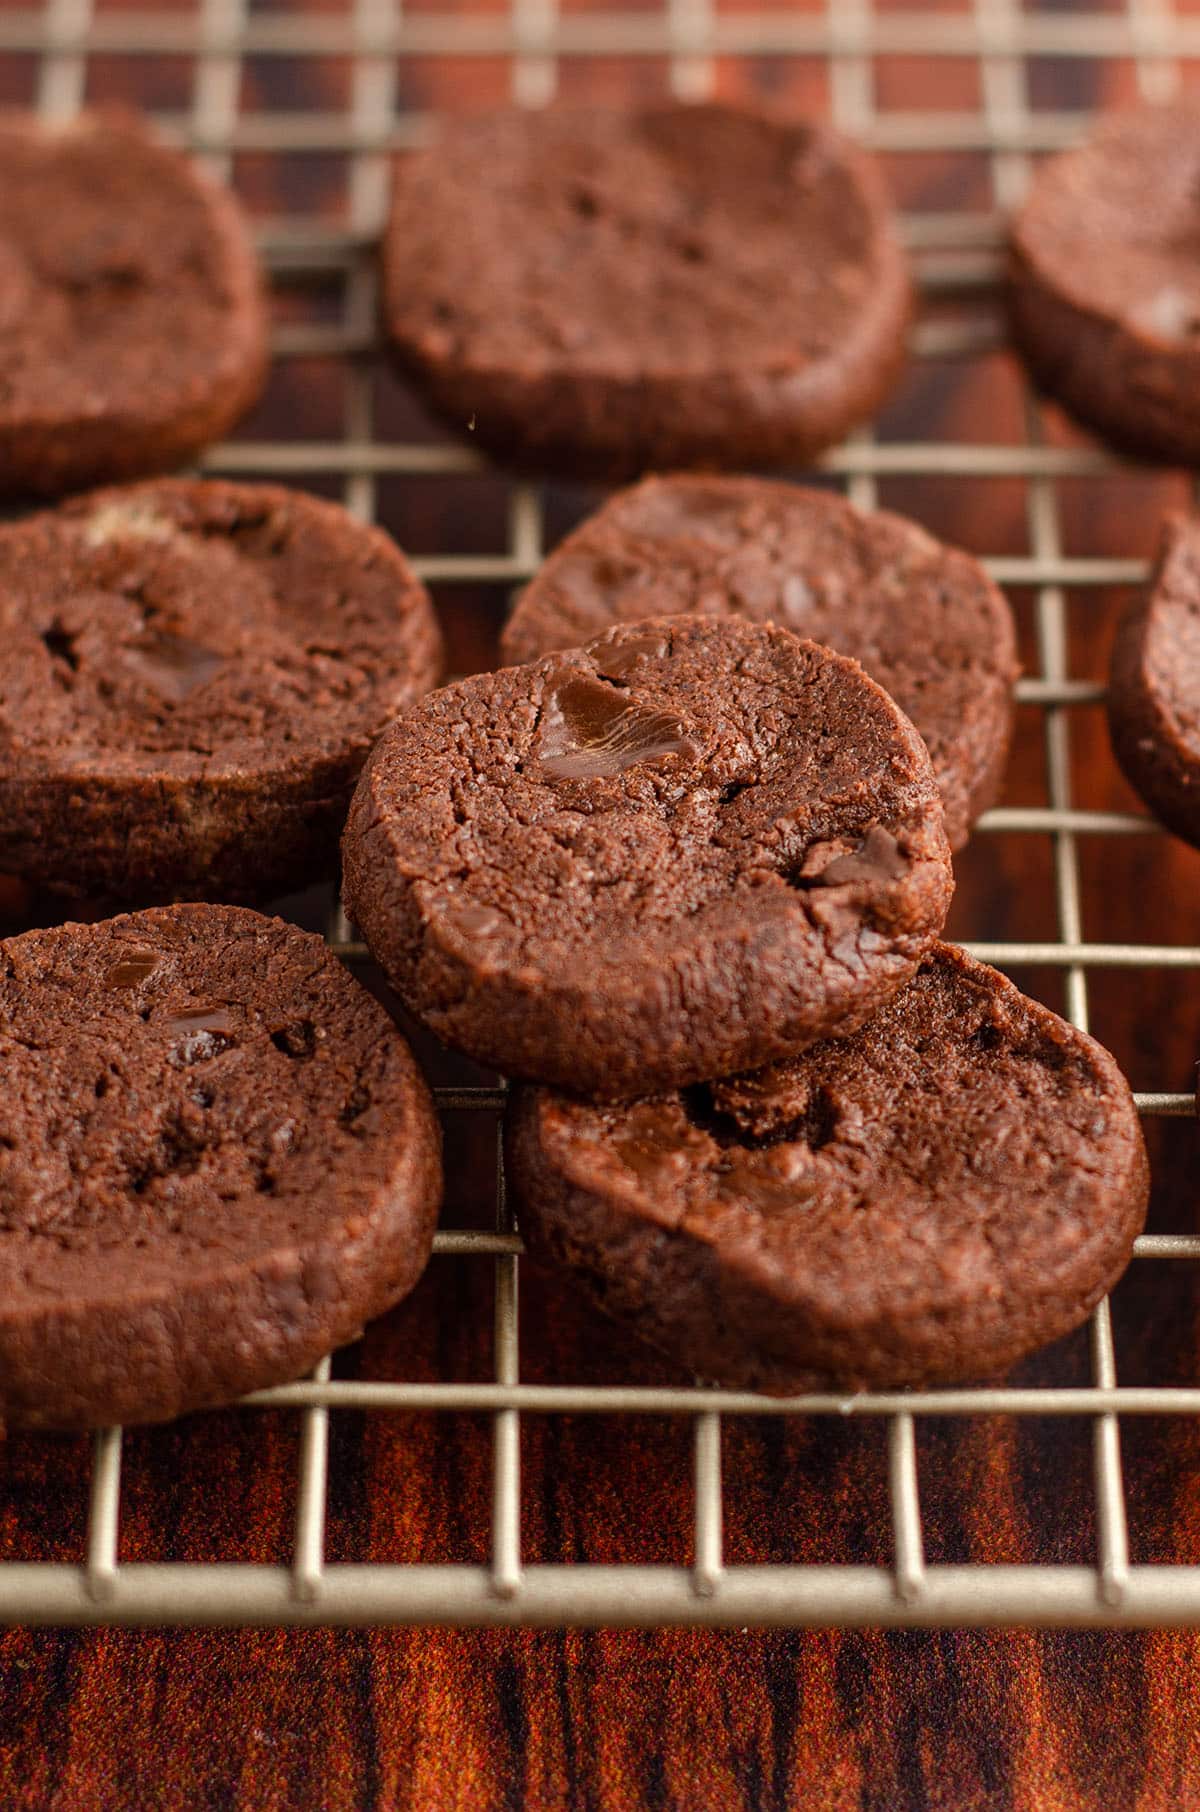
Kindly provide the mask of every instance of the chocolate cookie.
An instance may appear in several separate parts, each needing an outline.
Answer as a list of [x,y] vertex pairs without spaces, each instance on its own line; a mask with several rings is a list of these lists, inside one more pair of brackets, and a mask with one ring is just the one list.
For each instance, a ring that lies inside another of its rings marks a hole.
[[402,362],[449,423],[501,457],[534,467],[620,477],[670,465],[764,466],[805,462],[876,408],[903,364],[911,301],[906,268],[875,163],[824,126],[721,105],[661,105],[634,112],[519,112],[446,122],[436,145],[399,162],[384,250],[385,322]]
[[1052,160],[1041,169],[1013,229],[1010,260],[1012,321],[1018,343],[1039,382],[1085,422],[1135,452],[1193,464],[1200,460],[1200,266],[1195,243],[1196,192],[1200,179],[1200,119],[1193,105],[1144,107],[1105,117],[1085,144]]
[[440,1198],[440,1137],[429,1094],[407,1046],[382,1008],[314,937],[274,920],[224,905],[157,909],[88,926],[70,924],[0,942],[0,1042],[6,1083],[0,1094],[0,1421],[58,1428],[164,1419],[297,1376],[408,1292],[427,1262]]
[[1124,618],[1114,649],[1108,705],[1113,749],[1126,777],[1158,817],[1183,839],[1200,846],[1200,520],[1174,515],[1165,521],[1155,576],[1146,597]]
[[905,711],[925,739],[945,805],[947,834],[953,848],[965,843],[972,821],[994,800],[1002,780],[1013,719],[1012,684],[1018,670],[1013,621],[1006,600],[975,560],[936,541],[915,524],[890,512],[864,513],[828,493],[753,478],[655,477],[612,498],[557,548],[519,599],[501,638],[504,656],[515,663],[581,644],[616,622],[679,612],[774,622],[856,658]]
[[383,735],[356,791],[342,848],[347,905],[406,1004],[444,1041],[497,1068],[605,1096],[629,1095],[743,1069],[859,1023],[908,979],[942,925],[953,889],[940,805],[924,745],[895,705],[854,663],[777,628],[676,617],[616,629],[583,649],[466,680],[429,696]]
[[441,642],[428,598],[394,543],[332,504],[282,489],[211,482],[163,480],[84,496],[0,532],[0,869],[67,895],[131,904],[178,897],[261,898],[331,873],[349,795],[372,742],[393,715],[438,678]]
[[0,113],[0,493],[54,494],[96,482],[171,468],[223,434],[257,398],[267,371],[267,323],[259,273],[245,223],[233,199],[131,115],[108,110],[53,127],[23,113]]
[[1149,1176],[1137,1114],[1124,1077],[1102,1047],[953,947],[940,945],[908,985],[861,1030],[755,1074],[613,1108],[538,1089],[520,1089],[511,1105],[506,1144],[522,1232],[531,1250],[572,1266],[591,1298],[697,1373],[723,1383],[785,1394],[827,1384],[845,1388],[948,1382],[987,1376],[1077,1325],[1124,1270],[1144,1219]]

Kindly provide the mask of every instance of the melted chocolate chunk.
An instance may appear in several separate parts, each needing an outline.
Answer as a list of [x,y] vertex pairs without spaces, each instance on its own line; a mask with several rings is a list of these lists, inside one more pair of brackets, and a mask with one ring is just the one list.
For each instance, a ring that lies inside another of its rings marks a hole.
[[830,887],[856,883],[872,884],[881,880],[900,880],[908,873],[909,862],[894,836],[881,825],[873,825],[857,849],[836,858],[814,879],[821,884]]
[[185,637],[164,631],[151,631],[127,652],[127,660],[143,675],[154,690],[169,699],[182,700],[213,677],[224,665],[225,657]]
[[182,1066],[207,1060],[228,1048],[234,1041],[234,1018],[225,1006],[180,1009],[166,1020],[167,1031],[177,1035],[168,1060]]
[[619,682],[624,680],[641,660],[660,660],[670,651],[667,638],[655,636],[638,637],[634,636],[627,639],[607,652],[602,666],[598,669],[604,677]]
[[103,986],[107,989],[116,991],[137,988],[159,965],[161,958],[157,952],[147,951],[135,951],[124,957],[110,968],[103,977]]
[[455,927],[469,937],[484,938],[496,935],[504,927],[503,915],[489,907],[466,903],[455,907],[450,918]]
[[694,761],[699,752],[684,719],[668,711],[650,709],[628,700],[626,695],[601,682],[569,672],[555,683],[545,702],[538,761],[543,772],[557,778],[598,778],[616,775],[637,764],[657,763],[674,754]]

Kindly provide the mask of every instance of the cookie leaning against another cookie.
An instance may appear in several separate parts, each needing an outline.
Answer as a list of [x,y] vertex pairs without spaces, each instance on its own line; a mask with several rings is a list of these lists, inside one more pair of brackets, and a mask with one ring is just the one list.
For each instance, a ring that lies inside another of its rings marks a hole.
[[175,467],[223,434],[256,400],[268,371],[267,322],[261,277],[246,224],[234,199],[130,113],[107,109],[62,125],[47,125],[28,113],[0,112],[0,494],[50,494]]
[[940,806],[926,750],[908,720],[856,664],[777,628],[676,616],[617,629],[582,649],[459,682],[423,699],[380,739],[356,792],[342,845],[346,905],[407,1006],[446,1042],[501,1070],[608,1096],[629,1095],[744,1069],[861,1022],[909,977],[943,924],[953,886]]
[[337,507],[300,492],[212,481],[162,480],[88,495],[0,530],[0,632],[6,652],[0,668],[0,870],[70,897],[130,906],[179,897],[256,900],[323,878],[335,868],[337,838],[361,764],[385,723],[438,678],[442,644],[429,599],[394,543]]
[[1079,1324],[1125,1268],[1145,1215],[1149,1176],[1138,1116],[1126,1082],[1108,1053],[996,973],[944,944],[935,948],[913,981],[851,1038],[826,1042],[760,1073],[614,1108],[531,1087],[517,1091],[509,1110],[505,1149],[522,1232],[532,1252],[569,1266],[591,1299],[691,1370],[723,1384],[788,1394],[828,1385],[848,1389],[966,1381],[991,1375]]
[[829,493],[768,480],[677,475],[651,478],[613,497],[556,548],[518,600],[502,635],[501,650],[509,662],[533,660],[558,648],[577,646],[617,622],[678,612],[773,622],[857,659],[908,715],[925,740],[945,805],[947,834],[953,849],[965,843],[972,823],[994,800],[1002,781],[1013,719],[1012,685],[1018,671],[1013,617],[1002,594],[973,557],[938,542],[916,524],[888,511],[860,511]]
[[428,1258],[441,1192],[440,1135],[427,1086],[389,1016],[314,936],[242,909],[199,905],[152,910],[89,926],[66,925],[0,942],[0,1040],[5,1082],[0,1098],[0,1423],[66,1428],[161,1420],[297,1377],[411,1290]]
[[397,355],[450,425],[504,459],[538,469],[619,477],[667,466],[757,467],[802,464],[876,409],[904,364],[911,297],[905,260],[877,168],[868,155],[821,125],[728,105],[674,105],[631,111],[533,110],[443,122],[436,143],[399,161],[384,248],[384,315]]
[[1200,520],[1176,515],[1164,523],[1156,571],[1146,595],[1124,618],[1115,644],[1111,669],[1108,709],[1113,748],[1124,774],[1155,814],[1181,838],[1200,846]]
[[1075,413],[1116,443],[1158,458],[1195,464],[1200,460],[1200,264],[1195,241],[1196,194],[1200,178],[1200,118],[1192,104],[1138,107],[1103,117],[1085,142],[1042,165],[1011,231],[1009,300],[1016,341],[1040,383]]

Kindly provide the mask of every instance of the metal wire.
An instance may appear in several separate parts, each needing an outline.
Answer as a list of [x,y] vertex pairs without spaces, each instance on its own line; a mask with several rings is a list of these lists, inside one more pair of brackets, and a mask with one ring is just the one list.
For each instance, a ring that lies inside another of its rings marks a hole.
[[[519,1364],[519,1239],[507,1202],[498,1146],[494,1229],[438,1231],[436,1262],[488,1257],[495,1267],[493,1380],[474,1384],[334,1380],[327,1359],[305,1380],[248,1397],[243,1413],[287,1409],[301,1418],[291,1566],[120,1564],[121,1440],[117,1428],[96,1435],[86,1540],[78,1565],[0,1564],[0,1621],[74,1623],[381,1622],[933,1625],[1006,1622],[1104,1625],[1200,1622],[1200,1568],[1130,1565],[1117,1416],[1200,1416],[1200,1387],[1120,1386],[1107,1303],[1091,1320],[1092,1383],[1082,1387],[813,1394],[778,1400],[735,1391],[521,1384]],[[347,508],[372,520],[380,480],[396,474],[454,479],[486,469],[469,447],[385,441],[375,431],[370,358],[377,351],[375,249],[385,210],[388,148],[426,141],[435,123],[416,112],[397,116],[398,58],[508,57],[512,99],[536,107],[554,98],[563,57],[666,57],[671,92],[692,99],[711,92],[719,58],[780,54],[828,59],[831,111],[839,125],[884,151],[983,151],[989,158],[993,195],[983,211],[912,214],[903,223],[925,292],[956,299],[953,319],[923,322],[913,336],[916,357],[967,357],[1002,343],[994,292],[1005,215],[1023,193],[1031,153],[1071,142],[1084,122],[1077,113],[1032,110],[1025,60],[1131,58],[1144,96],[1165,99],[1178,87],[1180,58],[1200,57],[1200,19],[1175,19],[1169,0],[1128,0],[1124,13],[1029,14],[1017,0],[977,0],[969,13],[876,12],[870,0],[826,0],[824,13],[721,13],[716,0],[663,0],[661,11],[560,13],[557,0],[510,0],[509,14],[406,15],[399,0],[350,0],[347,17],[250,12],[245,0],[201,0],[198,12],[92,10],[91,0],[45,0],[44,6],[0,13],[0,51],[38,56],[37,107],[47,119],[68,118],[84,100],[91,55],[187,55],[195,70],[191,110],[161,119],[227,179],[238,151],[345,152],[352,156],[345,222],[292,218],[263,223],[259,246],[275,279],[341,283],[341,320],[277,329],[275,359],[340,358],[347,369],[342,440],[234,442],[211,450],[203,465],[226,473],[340,481]],[[1146,577],[1143,561],[1063,554],[1057,483],[1120,472],[1123,462],[1102,448],[1045,446],[1030,395],[1023,444],[885,443],[863,430],[821,462],[867,508],[882,477],[1018,478],[1026,484],[1030,554],[986,561],[997,581],[1034,588],[1039,671],[1021,680],[1017,697],[1043,714],[1048,803],[988,812],[983,834],[1050,838],[1057,917],[1054,939],[970,945],[986,961],[1061,969],[1070,1018],[1086,1027],[1091,970],[1200,970],[1200,948],[1088,942],[1078,839],[1159,834],[1144,815],[1079,809],[1070,792],[1071,714],[1102,701],[1103,688],[1068,671],[1064,588],[1128,585]],[[926,1562],[917,1461],[917,1423],[924,1416],[1088,1417],[1093,1428],[1097,1550],[1094,1567],[949,1567]],[[528,1565],[521,1555],[520,1415],[613,1414],[688,1416],[693,1426],[694,1554],[674,1567]],[[493,1478],[490,1557],[485,1567],[327,1564],[324,1556],[330,1415],[351,1409],[376,1413],[474,1411],[492,1416]],[[727,1566],[723,1551],[722,1418],[764,1415],[884,1418],[894,1545],[892,1566]],[[239,105],[245,57],[348,58],[351,100],[346,112],[252,113]],[[879,112],[874,61],[883,54],[975,59],[982,87],[978,112]],[[545,540],[539,488],[513,486],[505,550],[487,556],[450,549],[415,563],[439,584],[520,582],[537,570]],[[1136,1242],[1141,1262],[1200,1261],[1200,1235],[1154,1234]],[[504,1088],[440,1088],[440,1108],[500,1115]],[[1140,1094],[1145,1115],[1194,1115],[1190,1093]],[[368,954],[335,909],[328,941],[352,965]]]

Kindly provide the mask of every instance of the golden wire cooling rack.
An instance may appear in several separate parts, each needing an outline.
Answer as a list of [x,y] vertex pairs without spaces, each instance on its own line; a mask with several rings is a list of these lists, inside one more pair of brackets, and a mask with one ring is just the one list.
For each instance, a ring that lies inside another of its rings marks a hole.
[[[1200,1385],[1119,1384],[1108,1303],[1091,1320],[1088,1383],[778,1400],[707,1389],[520,1382],[519,1237],[507,1207],[498,1155],[491,1229],[443,1227],[433,1264],[490,1258],[495,1272],[492,1381],[470,1383],[339,1379],[326,1362],[309,1380],[256,1395],[240,1413],[285,1409],[301,1418],[290,1565],[121,1560],[122,1431],[95,1437],[85,1542],[77,1560],[0,1562],[0,1621],[50,1623],[230,1623],[753,1624],[1200,1623],[1200,1566],[1131,1563],[1118,1416],[1196,1417]],[[1074,140],[1098,91],[1167,98],[1200,50],[1200,23],[1161,0],[1064,10],[993,0],[905,9],[856,0],[749,10],[714,0],[677,0],[600,10],[575,0],[512,0],[509,8],[329,0],[316,10],[215,0],[162,8],[62,0],[17,7],[0,0],[0,100],[31,102],[48,118],[69,117],[86,99],[138,99],[252,202],[277,305],[274,423],[294,417],[295,433],[256,438],[258,420],[208,457],[206,470],[307,484],[396,529],[409,546],[424,513],[439,526],[415,561],[469,650],[471,609],[498,610],[582,503],[547,488],[491,476],[469,447],[442,438],[380,373],[375,260],[393,148],[425,141],[439,106],[506,100],[535,107],[599,81],[687,98],[786,84],[890,160],[928,174],[900,195],[925,304],[912,344],[918,371],[1002,357],[998,287],[1004,215],[1020,198],[1035,156]],[[1103,704],[1102,677],[1070,665],[1070,598],[1142,581],[1146,553],[1071,551],[1062,498],[1094,497],[1093,525],[1122,463],[1077,435],[1050,435],[1038,399],[1022,391],[1014,433],[987,407],[953,415],[943,439],[861,432],[822,461],[822,476],[864,507],[899,496],[943,504],[949,538],[973,521],[971,496],[1018,495],[1025,551],[980,547],[995,578],[1026,599],[1027,673],[1018,686],[1022,739],[1040,750],[1042,800],[987,813],[976,842],[1016,839],[1054,898],[1049,934],[969,947],[999,967],[1051,977],[1068,1017],[1086,1027],[1095,979],[1119,971],[1133,988],[1200,970],[1200,946],[1088,940],[1085,847],[1110,846],[1115,864],[1136,839],[1164,834],[1134,810],[1084,808],[1073,801],[1072,727]],[[1093,1433],[1096,1543],[1093,1564],[933,1564],[926,1561],[916,1431],[931,1416],[1084,1418]],[[520,1418],[557,1415],[683,1417],[692,1427],[694,1539],[690,1565],[523,1563]],[[482,1412],[492,1419],[491,1554],[486,1564],[355,1564],[325,1560],[331,1418],[345,1412]],[[883,1418],[894,1548],[890,1565],[727,1564],[723,1548],[722,1418],[762,1416]],[[1200,1258],[1200,1236],[1181,1231],[1143,1237],[1136,1258],[1185,1265]],[[443,1109],[499,1118],[503,1089],[466,1084],[439,1089]],[[1191,1093],[1140,1093],[1146,1116],[1192,1116]],[[366,954],[335,910],[328,939],[352,965]],[[1080,90],[1079,107],[1044,102]]]

